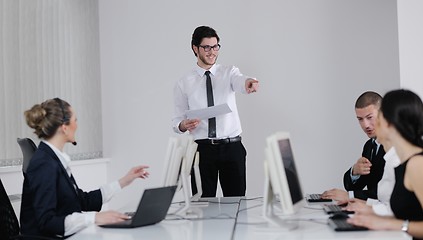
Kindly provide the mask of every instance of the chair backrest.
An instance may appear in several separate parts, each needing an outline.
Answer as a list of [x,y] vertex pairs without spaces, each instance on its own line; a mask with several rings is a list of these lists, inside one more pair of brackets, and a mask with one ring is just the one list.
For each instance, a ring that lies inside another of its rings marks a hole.
[[12,239],[12,237],[20,235],[19,234],[19,223],[16,215],[7,194],[0,178],[0,233],[1,239]]
[[26,173],[26,171],[29,165],[31,159],[37,148],[34,142],[29,138],[17,138],[17,141],[22,151],[23,156],[23,160],[22,169],[23,173]]

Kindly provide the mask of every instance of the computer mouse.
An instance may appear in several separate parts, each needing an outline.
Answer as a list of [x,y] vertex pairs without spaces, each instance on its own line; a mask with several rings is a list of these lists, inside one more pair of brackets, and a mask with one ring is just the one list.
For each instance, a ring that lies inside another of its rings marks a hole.
[[328,218],[332,219],[345,219],[349,218],[348,214],[343,212],[339,212],[335,213]]

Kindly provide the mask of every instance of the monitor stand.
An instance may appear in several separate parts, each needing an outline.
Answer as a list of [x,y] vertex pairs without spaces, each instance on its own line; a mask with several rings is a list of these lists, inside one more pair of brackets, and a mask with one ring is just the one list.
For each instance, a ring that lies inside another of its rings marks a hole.
[[272,186],[270,182],[268,165],[266,160],[264,164],[265,176],[264,188],[263,211],[263,216],[265,220],[269,223],[269,226],[265,226],[257,227],[257,230],[262,229],[265,231],[273,230],[278,231],[290,231],[298,228],[299,224],[298,220],[289,219],[289,218],[284,219],[285,217],[289,217],[291,215],[285,215],[281,216],[275,215],[274,208],[275,202],[277,202],[276,195],[273,190]]
[[202,210],[197,208],[201,207],[205,207],[210,204],[206,201],[199,201],[202,194],[201,178],[200,174],[199,165],[199,158],[197,153],[194,161],[193,168],[195,177],[195,181],[197,189],[197,193],[191,197],[191,187],[189,179],[187,174],[181,174],[181,182],[180,182],[184,195],[184,206],[175,212],[175,215],[179,215],[185,217],[183,218],[188,218],[193,219],[202,217]]

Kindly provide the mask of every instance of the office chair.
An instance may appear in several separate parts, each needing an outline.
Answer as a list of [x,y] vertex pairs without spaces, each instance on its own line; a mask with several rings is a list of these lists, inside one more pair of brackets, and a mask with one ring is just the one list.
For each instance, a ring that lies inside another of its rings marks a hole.
[[0,178],[0,236],[5,237],[5,239],[13,239],[12,236],[16,236],[19,235],[19,223],[7,194]]
[[20,232],[20,228],[18,220],[10,201],[0,178],[0,238],[5,240],[18,239],[58,239],[56,238],[51,238],[39,236],[35,236],[21,235]]
[[28,167],[31,159],[33,155],[37,148],[34,142],[29,138],[17,138],[17,141],[21,149],[23,156],[22,170],[24,174],[25,174]]

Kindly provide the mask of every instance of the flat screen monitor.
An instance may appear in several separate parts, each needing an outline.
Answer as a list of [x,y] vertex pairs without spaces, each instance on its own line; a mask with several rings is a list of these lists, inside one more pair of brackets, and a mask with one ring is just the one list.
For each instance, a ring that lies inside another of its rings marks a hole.
[[170,137],[169,139],[165,157],[164,169],[163,176],[164,174],[163,181],[163,185],[166,186],[171,186],[178,185],[179,174],[181,169],[182,160],[184,148],[180,145],[180,142],[177,137]]
[[[181,209],[177,211],[180,214],[187,211],[191,205],[191,201],[197,201],[200,197],[202,193],[200,174],[198,165],[199,163],[199,159],[197,149],[197,143],[195,143],[192,136],[184,134],[179,136],[171,137],[169,139],[168,145],[165,157],[164,186],[170,186],[177,185],[177,192],[182,189],[185,206]],[[190,177],[195,177],[198,191],[197,195],[191,196],[191,192]],[[191,169],[194,168],[195,176],[191,176]]]
[[265,183],[265,201],[264,210],[265,216],[273,215],[273,207],[269,207],[275,202],[279,202],[280,204],[282,215],[291,215],[297,212],[300,208],[304,206],[305,202],[299,177],[296,166],[289,133],[285,132],[277,132],[267,138],[267,145],[265,151],[265,173],[266,178]]

